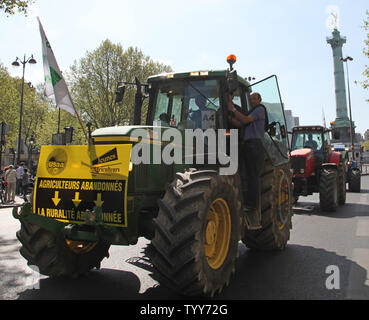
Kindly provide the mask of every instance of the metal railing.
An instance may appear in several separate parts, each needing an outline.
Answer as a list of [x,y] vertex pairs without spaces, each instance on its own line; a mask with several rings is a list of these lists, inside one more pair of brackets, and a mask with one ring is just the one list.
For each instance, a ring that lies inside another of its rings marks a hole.
[[369,164],[365,163],[367,164],[362,163],[358,166],[360,167],[361,175],[369,175]]

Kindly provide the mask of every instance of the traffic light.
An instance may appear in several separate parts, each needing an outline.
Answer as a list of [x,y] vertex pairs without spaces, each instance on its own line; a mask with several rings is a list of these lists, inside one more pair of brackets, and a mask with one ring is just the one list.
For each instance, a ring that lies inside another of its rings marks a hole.
[[124,96],[126,87],[124,84],[123,86],[119,86],[116,91],[116,96],[115,103],[119,103],[119,102],[123,101]]

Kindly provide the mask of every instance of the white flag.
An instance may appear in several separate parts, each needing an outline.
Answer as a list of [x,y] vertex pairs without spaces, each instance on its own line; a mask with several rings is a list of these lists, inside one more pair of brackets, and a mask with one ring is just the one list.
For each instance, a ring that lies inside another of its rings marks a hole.
[[72,101],[69,92],[68,88],[59,68],[52,50],[49,42],[47,39],[40,20],[38,17],[39,26],[42,40],[42,46],[43,62],[45,77],[45,85],[46,87],[45,92],[47,97],[55,99],[56,104],[59,108],[64,110],[76,116],[76,112]]

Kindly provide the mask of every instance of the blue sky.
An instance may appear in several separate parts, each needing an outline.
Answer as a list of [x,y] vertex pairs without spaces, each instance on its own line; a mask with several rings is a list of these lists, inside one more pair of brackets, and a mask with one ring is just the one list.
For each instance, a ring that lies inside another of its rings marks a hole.
[[348,37],[343,49],[344,53],[353,57],[354,61],[349,64],[351,94],[353,118],[357,126],[357,131],[362,133],[369,128],[369,104],[364,100],[369,98],[369,92],[353,82],[363,80],[362,73],[369,59],[362,54],[366,33],[362,27],[369,5],[365,0],[346,0],[336,1],[314,0],[307,1],[293,0],[189,0],[183,1],[171,0],[138,0],[134,1],[118,0],[36,0],[27,18],[19,14],[7,17],[1,12],[0,21],[0,60],[13,76],[21,76],[21,70],[10,66],[15,57],[33,54],[39,63],[35,65],[27,65],[26,80],[35,84],[43,81],[41,42],[36,17],[40,17],[61,69],[65,70],[88,51],[94,50],[107,38],[116,43],[121,43],[123,47],[136,46],[153,59],[170,64],[174,71],[207,70],[226,69],[226,56],[232,52],[239,58],[235,68],[241,76],[252,76],[259,80],[275,73],[278,77],[282,98],[287,109],[291,109],[295,116],[299,116],[301,124],[321,124],[323,107],[327,122],[335,119],[335,104],[332,51],[326,40],[332,31],[328,16],[332,5],[339,10],[339,29],[342,35]]

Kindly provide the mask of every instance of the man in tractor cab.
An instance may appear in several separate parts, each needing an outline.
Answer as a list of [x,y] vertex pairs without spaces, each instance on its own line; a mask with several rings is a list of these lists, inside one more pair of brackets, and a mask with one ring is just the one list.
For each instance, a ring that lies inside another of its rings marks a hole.
[[265,106],[261,104],[262,98],[259,93],[253,92],[250,96],[250,102],[252,110],[246,114],[242,113],[240,107],[233,104],[233,95],[229,95],[228,108],[231,113],[230,119],[233,125],[238,128],[245,127],[244,134],[242,138],[241,155],[241,163],[242,167],[241,174],[244,192],[245,216],[246,221],[250,230],[257,230],[262,228],[261,223],[260,192],[261,192],[260,179],[260,175],[263,167],[264,159],[264,150],[262,140],[264,138],[266,118],[267,118]]
[[205,95],[200,94],[196,96],[195,101],[196,105],[198,106],[198,110],[190,112],[189,117],[189,119],[195,123],[195,128],[202,128],[202,113],[203,111],[207,111],[209,110],[206,106],[207,99]]
[[313,151],[317,151],[318,146],[317,142],[313,140],[312,135],[312,133],[309,133],[308,136],[308,141],[305,142],[304,147],[313,149]]

